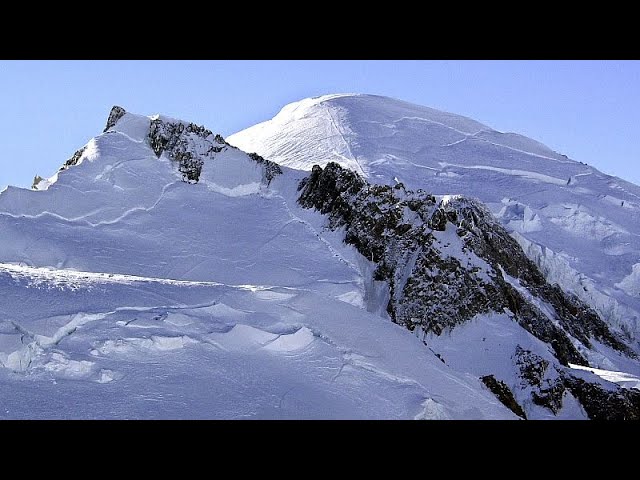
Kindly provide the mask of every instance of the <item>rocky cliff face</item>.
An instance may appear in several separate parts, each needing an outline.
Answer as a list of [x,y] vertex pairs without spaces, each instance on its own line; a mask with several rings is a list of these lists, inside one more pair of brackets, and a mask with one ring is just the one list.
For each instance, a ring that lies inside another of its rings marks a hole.
[[226,144],[220,135],[214,136],[211,131],[191,123],[187,124],[168,122],[155,118],[151,123],[148,137],[150,146],[159,158],[164,152],[173,160],[178,163],[178,170],[183,174],[183,178],[186,182],[197,183],[199,179],[203,164],[206,158],[212,158],[214,154],[222,151]]
[[[194,183],[198,182],[205,161],[214,159],[215,155],[228,148],[237,148],[228,144],[221,135],[213,133],[204,127],[192,123],[170,122],[158,118],[151,121],[148,137],[149,144],[158,157],[164,153],[178,164],[178,170],[182,173],[184,182]],[[263,167],[263,181],[268,185],[275,176],[283,172],[276,163],[268,161],[256,154],[248,154],[248,157]]]
[[518,241],[543,273],[566,292],[571,292],[593,308],[612,329],[625,335],[636,352],[640,354],[640,298],[638,294],[640,259],[640,186],[606,174],[581,162],[575,161],[534,140],[515,133],[501,133],[472,119],[395,99],[373,95],[353,94],[333,94],[303,100],[287,105],[272,119],[230,136],[228,141],[247,151],[254,151],[285,166],[310,171],[314,163],[324,167],[330,160],[361,174],[372,183],[393,184],[397,180],[413,190],[424,188],[435,194],[459,193],[481,200],[510,232],[517,235]]
[[119,119],[123,117],[126,113],[125,109],[119,106],[113,106],[108,117],[106,125],[103,131],[103,133],[115,126]]
[[[330,229],[345,228],[345,243],[353,245],[362,255],[376,264],[375,279],[387,281],[389,288],[388,314],[393,321],[417,333],[422,339],[427,334],[441,335],[481,314],[506,313],[530,334],[549,345],[557,361],[554,365],[533,353],[518,347],[510,360],[519,368],[522,384],[516,387],[526,392],[533,402],[555,413],[560,409],[565,389],[585,391],[585,387],[567,372],[567,364],[589,365],[577,347],[589,349],[595,340],[630,357],[636,356],[591,308],[574,296],[564,292],[556,285],[550,285],[516,242],[479,201],[459,196],[438,198],[423,191],[408,191],[401,183],[394,186],[369,184],[355,173],[330,162],[324,169],[318,166],[299,185],[299,202],[303,207],[316,209],[327,216]],[[485,384],[513,407],[513,400],[505,391],[506,385],[487,377]],[[633,402],[617,401],[615,408],[637,410]],[[614,388],[614,398],[626,397],[627,393]],[[595,394],[576,395],[580,401]],[[595,385],[590,388],[600,391],[603,387]],[[598,397],[608,398],[609,392]]]
[[71,158],[70,158],[61,166],[59,170],[62,171],[67,169],[77,164],[82,156],[86,149],[86,146],[85,146],[75,152],[74,153]]
[[[210,130],[197,124],[168,119],[156,115],[149,120],[149,128],[146,141],[158,158],[164,154],[175,163],[185,182],[190,183],[195,183],[199,181],[203,166],[206,161],[212,161],[216,154],[230,148],[238,149],[227,143],[220,134],[215,134]],[[280,165],[265,159],[256,153],[250,153],[246,155],[261,166],[263,171],[263,182],[268,185],[278,175],[283,174]],[[127,113],[125,109],[119,106],[112,106],[104,131],[106,132],[116,126]],[[77,164],[85,151],[87,147],[77,150],[58,170],[65,170]],[[33,189],[41,181],[35,178]]]

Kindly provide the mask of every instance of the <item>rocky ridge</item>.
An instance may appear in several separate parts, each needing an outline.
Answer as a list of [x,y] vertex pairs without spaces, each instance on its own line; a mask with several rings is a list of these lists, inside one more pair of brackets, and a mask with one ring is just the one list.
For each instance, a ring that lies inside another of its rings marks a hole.
[[[387,282],[389,298],[386,310],[391,320],[416,333],[428,347],[427,335],[444,335],[480,315],[494,313],[506,314],[526,331],[549,346],[555,360],[551,361],[518,345],[508,361],[518,370],[519,383],[509,385],[495,375],[483,375],[481,380],[505,405],[522,418],[526,418],[527,402],[543,407],[557,415],[568,392],[580,402],[590,418],[640,418],[640,392],[620,388],[612,383],[574,375],[568,364],[590,365],[584,354],[597,341],[632,359],[636,355],[618,334],[612,331],[597,313],[574,295],[549,282],[516,242],[480,201],[462,196],[436,196],[422,190],[408,190],[401,182],[395,185],[371,184],[354,172],[330,161],[324,168],[314,166],[310,175],[300,182],[298,203],[305,208],[312,208],[327,216],[327,227],[332,230],[344,229],[344,242],[355,247],[360,254],[375,265],[374,280]],[[158,158],[164,155],[175,163],[185,183],[198,183],[204,162],[214,161],[216,154],[233,147],[220,136],[200,125],[156,117],[149,120],[148,144]],[[279,165],[251,152],[248,157],[263,167],[263,183],[268,184],[283,171]],[[113,107],[105,131],[113,127],[127,112],[120,107]],[[65,170],[77,164],[84,153],[84,148],[77,151],[60,169]]]
[[[441,335],[481,314],[506,313],[525,330],[549,346],[557,362],[552,365],[541,357],[518,346],[511,359],[520,371],[521,384],[514,387],[526,392],[534,404],[543,406],[555,414],[561,409],[563,396],[567,387],[583,404],[594,398],[617,398],[610,402],[622,417],[638,415],[637,401],[640,393],[575,379],[568,368],[568,364],[589,365],[581,350],[591,349],[594,339],[632,358],[636,355],[590,307],[573,295],[565,292],[557,285],[550,285],[516,242],[479,201],[461,196],[444,196],[439,198],[421,190],[409,191],[401,183],[394,186],[370,184],[355,173],[331,161],[324,169],[314,165],[310,176],[301,181],[299,203],[306,208],[314,208],[327,216],[330,230],[344,228],[344,241],[376,265],[374,279],[387,282],[389,290],[388,314],[392,320],[425,338],[427,334]],[[502,399],[507,398],[512,410],[512,399],[504,393],[506,387],[495,378],[484,382]]]

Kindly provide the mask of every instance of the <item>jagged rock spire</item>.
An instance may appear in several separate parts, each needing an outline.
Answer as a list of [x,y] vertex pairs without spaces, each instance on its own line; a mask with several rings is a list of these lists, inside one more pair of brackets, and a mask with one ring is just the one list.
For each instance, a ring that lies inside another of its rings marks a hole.
[[114,105],[111,110],[103,133],[115,126],[119,119],[126,113],[125,109],[119,106]]

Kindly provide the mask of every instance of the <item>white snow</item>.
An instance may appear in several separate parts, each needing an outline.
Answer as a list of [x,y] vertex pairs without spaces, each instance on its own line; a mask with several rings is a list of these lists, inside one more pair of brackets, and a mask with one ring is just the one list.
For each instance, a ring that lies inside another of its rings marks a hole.
[[640,263],[637,263],[632,266],[632,270],[630,274],[624,277],[620,282],[614,285],[624,291],[628,295],[634,297],[640,298]]
[[[450,418],[512,418],[511,414],[482,389],[477,379],[450,371],[409,332],[377,316],[326,295],[305,290],[275,290],[283,297],[261,296],[262,289],[212,284],[142,280],[128,283],[87,281],[75,290],[55,288],[55,280],[44,279],[28,288],[26,277],[15,277],[6,271],[0,275],[4,295],[0,299],[3,315],[14,319],[13,335],[24,339],[25,344],[1,342],[3,353],[12,358],[0,371],[0,381],[6,393],[11,385],[12,395],[3,395],[2,417],[17,418],[413,418],[421,413],[426,398],[447,398],[442,414]],[[49,320],[81,305],[93,305],[93,320],[71,330],[56,343],[38,341],[48,329]],[[16,382],[7,372],[29,373],[30,382]],[[71,396],[84,399],[70,408],[61,408]],[[71,379],[75,382],[54,387],[51,379]],[[139,321],[147,326],[143,329],[134,328]]]
[[0,196],[0,388],[3,392],[1,418],[515,418],[476,378],[444,366],[412,333],[382,317],[386,303],[383,282],[371,282],[371,264],[341,240],[343,232],[324,230],[326,217],[296,205],[298,181],[306,174],[288,169],[266,186],[260,165],[231,147],[204,165],[200,184],[184,184],[168,157],[157,158],[144,140],[150,119],[127,113],[113,128],[91,141],[80,163],[62,172],[43,192],[8,188]]
[[303,327],[294,333],[286,335],[287,334],[282,334],[266,345],[264,349],[275,352],[291,352],[303,349],[311,344],[314,340],[314,336],[311,330],[305,327]]
[[109,132],[116,132],[125,136],[132,142],[142,143],[148,134],[151,120],[160,118],[159,114],[147,117],[127,112],[119,119],[115,126],[109,129]]
[[212,191],[228,196],[241,196],[255,194],[259,192],[261,188],[262,171],[260,166],[255,162],[249,159],[243,152],[235,150],[229,150],[223,155],[219,155],[214,162],[206,163],[203,167],[199,183],[206,185]]
[[502,133],[464,117],[388,98],[371,95],[341,94],[302,100],[286,106],[274,118],[227,137],[230,142],[247,151],[255,151],[264,157],[295,168],[310,170],[313,165],[334,161],[360,172],[373,182],[392,184],[400,180],[410,189],[421,188],[436,195],[461,194],[481,199],[522,244],[532,246],[526,250],[550,278],[591,305],[619,331],[632,337],[640,349],[640,298],[637,293],[637,278],[631,269],[640,262],[640,187],[568,158],[531,139],[512,133]]
[[542,222],[539,215],[528,206],[515,201],[505,198],[501,201],[504,205],[500,211],[495,216],[502,221],[503,225],[507,226],[513,231],[521,232],[522,233],[539,231],[543,229]]
[[467,165],[453,164],[445,162],[438,162],[443,169],[447,167],[454,167],[468,169],[484,170],[501,173],[511,176],[521,177],[527,180],[558,185],[566,185],[568,181],[548,175],[541,174],[536,172],[514,169],[501,168],[484,165]]
[[626,388],[631,388],[640,389],[640,377],[622,372],[606,370],[572,364],[568,364],[572,368],[591,372],[610,382],[616,383]]
[[[522,390],[521,379],[518,374],[516,366],[512,360],[518,346],[526,350],[533,352],[551,363],[554,357],[550,347],[531,335],[522,328],[507,314],[494,314],[490,315],[479,315],[470,321],[440,336],[428,335],[423,338],[430,350],[440,355],[443,360],[452,370],[468,372],[476,376],[493,375],[499,380],[505,382],[515,395],[516,399],[526,412],[528,419],[585,419],[586,417],[576,400],[568,393],[564,394],[562,410],[556,416],[548,410],[534,404],[528,396],[527,389]],[[557,373],[549,372],[552,378],[557,378]]]
[[68,359],[65,355],[58,353],[53,353],[51,356],[51,360],[43,365],[45,371],[55,373],[60,377],[66,377],[75,378],[87,376],[91,371],[94,365],[94,362],[83,360],[80,361]]
[[446,412],[446,408],[442,405],[431,398],[427,398],[422,404],[423,410],[418,413],[414,418],[416,420],[449,420],[450,418]]
[[[3,393],[0,418],[290,418],[489,419],[516,418],[478,379],[489,372],[511,385],[517,380],[512,366],[504,361],[520,345],[552,360],[549,347],[524,331],[507,314],[480,316],[440,337],[419,337],[388,320],[388,285],[372,280],[373,264],[343,242],[344,230],[326,230],[326,217],[297,205],[297,184],[307,173],[289,168],[266,186],[261,166],[237,149],[228,148],[204,165],[199,184],[187,185],[165,154],[158,159],[145,141],[151,118],[127,113],[108,131],[89,142],[78,165],[57,173],[37,191],[9,187],[0,193],[0,388]],[[335,160],[376,181],[398,181],[434,192],[444,204],[455,198],[451,193],[483,196],[550,278],[557,278],[595,304],[615,326],[637,333],[637,251],[638,188],[571,161],[524,137],[496,132],[473,120],[381,97],[362,95],[330,95],[288,105],[274,120],[229,139],[285,165],[308,169],[314,164]],[[630,383],[640,374],[635,363],[597,344],[590,358],[595,366],[619,371],[615,381]],[[443,253],[480,267],[480,275],[486,275],[490,267],[474,254],[464,252],[454,229],[434,233]],[[558,418],[584,418],[584,414],[570,394]],[[524,405],[530,418],[551,418],[551,414],[533,405]],[[583,225],[584,246],[570,236],[574,225]],[[601,182],[606,180],[613,195],[602,194]]]

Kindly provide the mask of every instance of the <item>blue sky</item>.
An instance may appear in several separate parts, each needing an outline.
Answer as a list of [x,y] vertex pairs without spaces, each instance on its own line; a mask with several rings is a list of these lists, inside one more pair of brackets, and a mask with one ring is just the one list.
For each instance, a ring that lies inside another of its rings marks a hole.
[[225,136],[272,117],[287,103],[307,97],[329,93],[354,92],[384,95],[468,116],[499,130],[515,132],[529,136],[574,159],[640,184],[640,61],[0,61],[0,190],[8,184],[29,187],[35,174],[50,176],[73,152],[102,131],[111,105],[118,104],[133,112],[149,115],[161,113],[202,124]]

